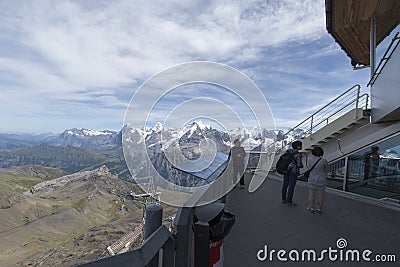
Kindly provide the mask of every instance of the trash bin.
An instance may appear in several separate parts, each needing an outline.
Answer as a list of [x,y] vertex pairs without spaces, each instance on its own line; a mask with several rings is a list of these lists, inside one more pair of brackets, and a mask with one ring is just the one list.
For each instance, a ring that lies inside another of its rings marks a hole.
[[[206,231],[208,230],[208,240],[201,241],[201,238],[197,238],[197,243],[202,242],[203,244],[195,244],[195,249],[197,253],[201,253],[198,248],[207,244],[203,243],[208,242],[208,262],[210,267],[222,267],[224,258],[223,249],[223,240],[229,233],[235,221],[235,215],[229,212],[224,210],[226,204],[217,202],[218,203],[214,203],[196,208],[195,212],[194,221],[195,223],[202,222],[206,228],[202,228]],[[199,260],[204,261],[205,255],[201,255]],[[200,265],[205,266],[205,263]],[[196,233],[199,235],[202,233]]]

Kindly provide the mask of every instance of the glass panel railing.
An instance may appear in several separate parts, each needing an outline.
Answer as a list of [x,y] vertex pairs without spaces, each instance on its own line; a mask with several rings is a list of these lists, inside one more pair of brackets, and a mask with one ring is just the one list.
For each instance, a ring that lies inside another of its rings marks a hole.
[[327,186],[333,188],[341,190],[343,189],[343,185],[345,174],[345,159],[341,159],[330,164],[330,172],[328,173]]
[[[387,165],[386,160],[374,159],[367,157],[363,159],[349,159],[349,165],[354,167],[349,169],[349,178],[347,184],[347,191],[380,199],[387,197],[397,197],[400,190],[400,178],[398,170],[392,170],[392,168]],[[398,161],[395,165],[398,166]]]
[[[399,204],[400,194],[400,135],[397,135],[351,155],[347,158],[347,168],[345,162],[345,159],[343,159],[330,163],[330,171],[328,175],[328,187],[343,190],[344,186],[346,191],[379,199],[387,199]],[[345,183],[344,179],[347,169],[347,178]]]

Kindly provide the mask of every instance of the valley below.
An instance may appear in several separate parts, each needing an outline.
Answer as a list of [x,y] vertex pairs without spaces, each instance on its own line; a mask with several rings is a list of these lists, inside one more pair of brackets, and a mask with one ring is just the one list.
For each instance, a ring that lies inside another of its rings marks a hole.
[[[84,171],[67,175],[62,171],[56,169],[34,165],[0,169],[0,191],[1,195],[0,222],[0,266],[72,266],[91,261],[96,260],[106,248],[125,234],[131,231],[141,223],[142,211],[139,204],[126,197],[131,192],[140,192],[139,188],[135,185],[120,179],[115,175],[111,174],[107,167],[103,166],[91,171]],[[166,216],[175,210],[166,208]]]

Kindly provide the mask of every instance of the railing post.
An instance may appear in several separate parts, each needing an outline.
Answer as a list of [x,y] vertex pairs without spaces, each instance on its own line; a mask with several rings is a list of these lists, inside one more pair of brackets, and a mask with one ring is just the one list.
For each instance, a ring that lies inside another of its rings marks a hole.
[[345,159],[344,169],[345,173],[344,171],[343,184],[343,191],[347,191],[348,187],[347,181],[348,182],[349,166],[348,156],[346,156]]
[[355,114],[355,119],[357,119],[357,111],[359,102],[360,94],[360,87],[358,84],[357,89],[356,103]]
[[174,253],[174,244],[173,240],[169,239],[162,248],[163,255],[162,258],[162,266],[165,267],[171,267],[175,266]]
[[176,240],[175,267],[186,267],[191,265],[192,259],[192,255],[188,253],[192,253],[192,236],[193,232],[192,230],[193,212],[193,208],[187,207],[181,207],[178,209],[178,213],[175,218],[174,225],[174,233]]
[[[163,209],[161,205],[159,204],[148,204],[146,208],[146,216],[144,236],[145,240],[155,232],[162,224],[162,217]],[[158,267],[159,257],[158,252],[153,258],[148,265],[148,267]]]
[[209,244],[210,240],[209,231],[209,224],[210,223],[206,222],[199,221],[194,224],[194,241],[195,245],[194,250],[194,267],[198,267],[207,266],[209,265]]

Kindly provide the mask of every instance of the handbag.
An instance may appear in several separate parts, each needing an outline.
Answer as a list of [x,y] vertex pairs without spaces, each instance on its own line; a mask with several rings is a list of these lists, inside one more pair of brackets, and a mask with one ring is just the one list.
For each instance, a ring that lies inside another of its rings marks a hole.
[[303,176],[308,179],[310,175],[310,173],[313,169],[318,163],[322,158],[320,157],[313,165],[311,168],[311,169],[308,170],[303,173]]

